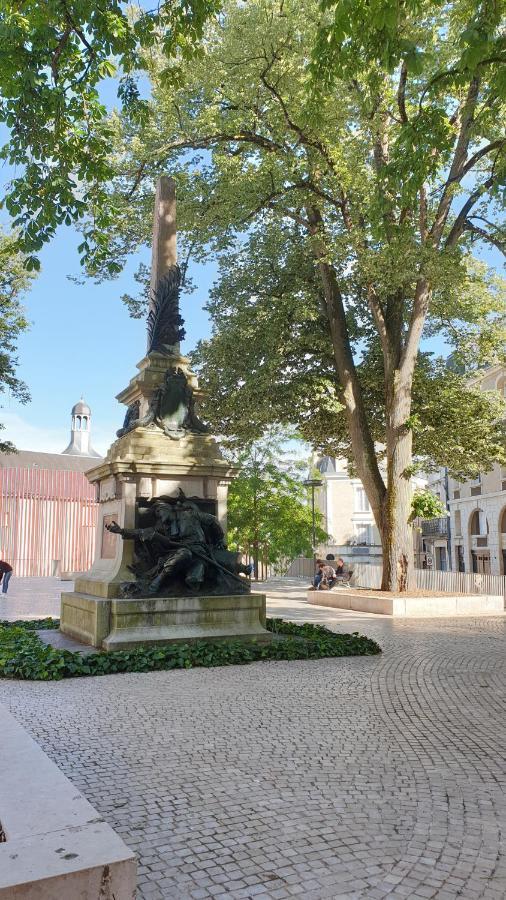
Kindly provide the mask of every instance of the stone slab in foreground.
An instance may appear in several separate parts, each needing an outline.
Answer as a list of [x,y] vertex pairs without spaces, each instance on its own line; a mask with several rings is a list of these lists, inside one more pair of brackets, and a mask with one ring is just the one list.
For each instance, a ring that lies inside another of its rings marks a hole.
[[0,801],[0,821],[7,841],[0,844],[0,900],[97,900],[134,900],[136,884],[136,864],[134,854],[8,712],[0,705],[0,766],[1,778]]
[[309,604],[321,606],[401,617],[432,618],[436,617],[505,615],[504,597],[500,595],[460,595],[443,594],[403,596],[388,595],[378,591],[357,590],[349,591],[341,588],[329,591],[308,591],[307,595]]

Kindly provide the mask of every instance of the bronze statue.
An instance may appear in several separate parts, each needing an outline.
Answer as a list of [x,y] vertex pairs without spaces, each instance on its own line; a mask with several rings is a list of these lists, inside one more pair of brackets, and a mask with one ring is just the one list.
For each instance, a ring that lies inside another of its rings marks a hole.
[[180,267],[176,264],[171,266],[158,282],[156,289],[152,291],[150,310],[147,323],[148,331],[148,353],[155,352],[165,354],[170,353],[171,349],[185,337],[184,323],[179,310],[179,296],[181,281],[181,272]]
[[161,428],[168,437],[179,438],[187,432],[205,433],[207,429],[195,414],[193,391],[188,382],[187,377],[181,368],[171,367],[166,372],[164,382],[153,397],[153,420],[157,426]]
[[207,428],[199,419],[195,411],[195,402],[193,392],[186,375],[181,368],[172,366],[167,369],[163,383],[153,394],[146,414],[142,419],[139,415],[140,404],[138,400],[128,407],[122,428],[117,431],[117,437],[121,437],[136,428],[141,427],[158,427],[169,437],[177,440],[189,433],[207,433]]
[[124,539],[134,539],[136,562],[131,568],[138,580],[124,586],[124,594],[130,596],[149,595],[167,596],[175,594],[197,594],[201,593],[224,594],[249,592],[250,580],[239,576],[251,574],[251,567],[242,565],[239,561],[238,554],[228,550],[224,542],[224,533],[216,517],[201,511],[196,503],[187,499],[181,490],[179,499],[165,498],[155,498],[150,505],[155,524],[146,528],[123,529],[115,522],[107,526],[109,531],[119,534]]

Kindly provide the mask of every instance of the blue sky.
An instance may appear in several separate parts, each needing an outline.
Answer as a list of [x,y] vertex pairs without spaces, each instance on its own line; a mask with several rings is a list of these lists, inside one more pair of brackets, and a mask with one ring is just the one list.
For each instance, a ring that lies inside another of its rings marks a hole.
[[[22,449],[36,449],[61,452],[68,441],[71,408],[82,394],[92,409],[92,442],[98,452],[105,452],[122,422],[125,409],[114,396],[128,384],[145,352],[146,337],[144,321],[131,319],[120,297],[124,292],[137,293],[138,287],[132,276],[141,260],[149,264],[150,254],[147,250],[132,257],[118,280],[97,285],[89,281],[82,285],[75,284],[66,276],[80,273],[77,246],[82,238],[71,228],[62,228],[52,243],[41,254],[42,270],[25,302],[31,328],[19,341],[19,375],[29,384],[32,400],[25,407],[8,397],[4,399],[0,419],[7,426],[4,435]],[[210,331],[207,316],[203,309],[215,271],[214,264],[194,266],[192,274],[198,290],[182,300],[188,338],[182,345],[183,353]]]
[[[150,252],[147,248],[131,257],[119,279],[96,285],[90,280],[80,286],[67,277],[81,275],[77,247],[83,237],[72,227],[61,227],[52,243],[41,251],[41,271],[24,303],[32,328],[19,340],[19,375],[29,386],[31,398],[30,404],[22,405],[7,395],[0,397],[0,421],[6,426],[1,438],[10,440],[20,449],[35,449],[59,453],[68,443],[71,408],[82,395],[92,409],[92,443],[97,451],[105,454],[124,418],[125,408],[114,398],[136,373],[136,364],[145,356],[146,336],[144,322],[131,319],[120,298],[123,293],[138,294],[139,287],[133,277],[140,261],[150,264]],[[203,308],[216,272],[216,265],[210,260],[206,266],[194,264],[189,269],[197,290],[182,299],[182,314],[185,320],[187,338],[181,347],[185,353],[210,332],[209,319]],[[110,110],[116,103],[116,78],[102,83],[101,98]],[[12,175],[12,170],[5,164],[0,170],[0,191]],[[1,222],[7,230],[10,224],[4,214]],[[7,132],[2,128],[0,139],[3,144]]]

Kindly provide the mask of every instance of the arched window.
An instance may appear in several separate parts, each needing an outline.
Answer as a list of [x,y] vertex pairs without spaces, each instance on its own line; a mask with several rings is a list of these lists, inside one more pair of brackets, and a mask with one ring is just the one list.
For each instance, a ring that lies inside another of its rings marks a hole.
[[88,417],[85,415],[83,415],[82,418],[82,430],[85,431],[88,429]]
[[486,536],[489,530],[487,517],[482,509],[476,509],[472,514],[470,521],[470,534],[473,536]]

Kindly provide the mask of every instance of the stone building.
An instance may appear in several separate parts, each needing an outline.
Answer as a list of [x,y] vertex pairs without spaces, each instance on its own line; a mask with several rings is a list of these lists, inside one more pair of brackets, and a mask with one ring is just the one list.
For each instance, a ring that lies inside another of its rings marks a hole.
[[360,480],[349,475],[347,461],[325,456],[317,461],[316,466],[321,476],[324,485],[315,492],[315,502],[323,517],[322,526],[330,536],[329,541],[325,548],[319,548],[319,554],[333,553],[336,557],[341,556],[349,563],[354,559],[364,562],[381,564],[381,540],[364,488]]
[[68,446],[61,454],[27,450],[12,454],[0,454],[0,558],[12,564],[16,576],[55,576],[88,569],[93,562],[98,504],[96,487],[90,484],[84,473],[101,461],[100,455],[92,449],[90,442],[91,422],[91,409],[82,399],[73,408],[71,414],[71,438]]
[[[451,522],[449,514],[438,518],[417,521],[418,537],[416,560],[417,567],[431,569],[439,571],[447,571],[451,569]],[[427,488],[439,498],[444,507],[449,508],[449,482],[447,470],[442,468],[428,476]]]
[[[452,567],[459,571],[498,574],[506,574],[506,468],[496,464],[490,472],[481,474],[475,479],[460,483],[449,478],[449,503],[451,514],[450,524],[452,540]],[[506,366],[496,365],[483,371],[472,383],[484,391],[497,391],[506,398]]]
[[[327,546],[318,548],[318,556],[324,556],[330,553],[343,558],[348,565],[357,562],[380,566],[382,562],[382,552],[380,535],[363,485],[360,479],[349,474],[347,460],[325,456],[316,460],[316,467],[323,483],[315,492],[315,504],[323,516],[322,526],[330,536]],[[426,486],[426,478],[417,476],[412,479],[413,489]],[[414,529],[413,533],[416,561],[420,555],[418,551],[418,533]]]

